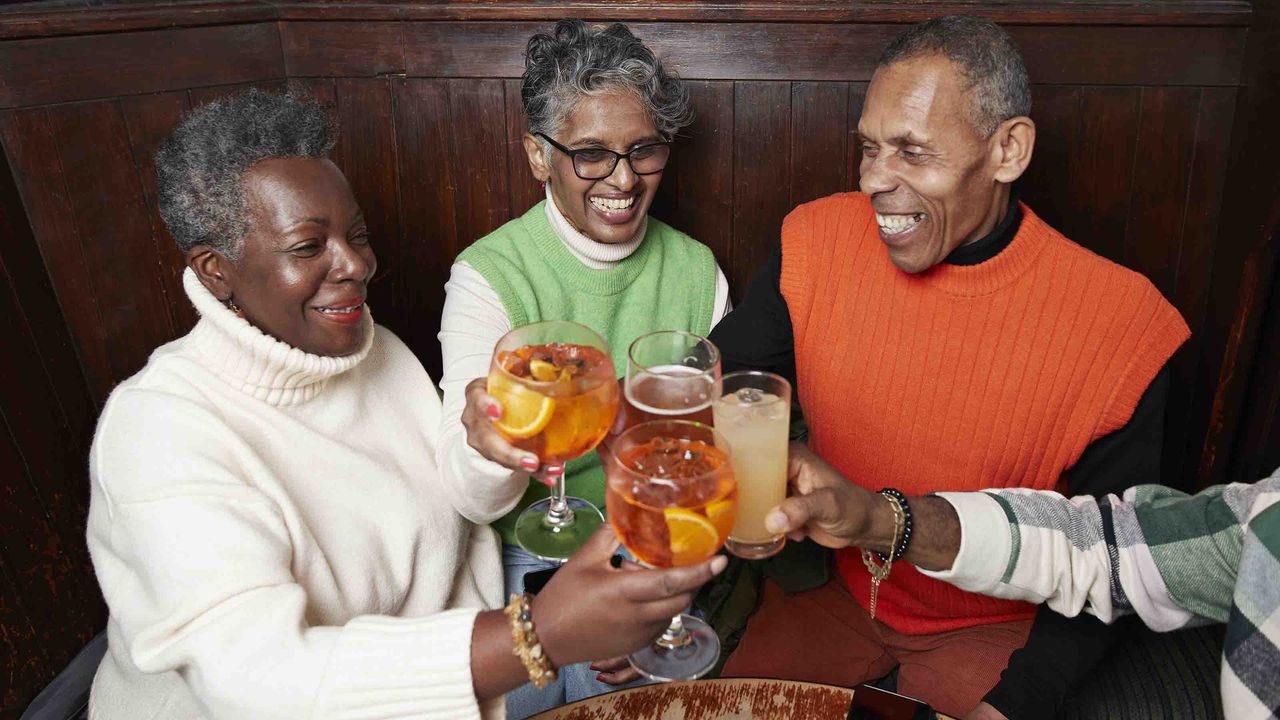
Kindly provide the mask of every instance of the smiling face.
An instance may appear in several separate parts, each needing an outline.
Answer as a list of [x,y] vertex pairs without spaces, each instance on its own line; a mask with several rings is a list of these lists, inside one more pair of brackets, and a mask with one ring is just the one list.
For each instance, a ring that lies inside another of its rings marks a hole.
[[858,128],[863,150],[860,189],[871,197],[881,237],[894,264],[905,272],[919,273],[943,261],[955,248],[981,238],[995,226],[1006,206],[1011,178],[1007,161],[1010,120],[987,139],[973,128],[965,80],[956,65],[943,55],[929,54],[882,66],[873,75]]
[[368,326],[362,322],[367,286],[377,267],[366,224],[345,177],[331,161],[311,158],[276,158],[256,163],[244,175],[244,190],[254,229],[244,238],[239,257],[233,263],[206,246],[197,246],[188,253],[188,262],[215,297],[233,300],[249,323],[289,345],[315,355],[342,356],[357,352],[364,342]]
[[[663,173],[636,175],[629,162],[620,160],[609,177],[598,180],[583,180],[575,173],[571,158],[553,147],[550,157],[544,156],[540,140],[526,133],[524,143],[535,177],[549,184],[552,196],[558,208],[574,227],[592,240],[609,244],[626,242],[634,237],[647,214]],[[627,91],[583,98],[568,115],[553,139],[570,149],[603,148],[624,154],[636,147],[662,141],[659,133],[638,99]]]

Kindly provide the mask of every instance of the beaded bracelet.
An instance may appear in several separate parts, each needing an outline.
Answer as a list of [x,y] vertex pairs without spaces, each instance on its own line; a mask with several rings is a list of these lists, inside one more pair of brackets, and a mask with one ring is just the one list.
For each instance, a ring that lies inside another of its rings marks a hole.
[[[896,499],[901,507],[904,517],[900,543],[891,548],[891,559],[896,562],[906,554],[912,535],[913,525],[913,516],[905,495],[900,491],[894,488],[886,488],[878,491],[882,494]],[[877,552],[877,556],[883,562],[887,560],[889,556],[884,553]]]
[[553,682],[558,678],[558,672],[544,651],[535,629],[531,615],[530,594],[513,594],[504,611],[510,622],[512,638],[514,643],[512,653],[517,656],[528,671],[530,683],[540,689]]

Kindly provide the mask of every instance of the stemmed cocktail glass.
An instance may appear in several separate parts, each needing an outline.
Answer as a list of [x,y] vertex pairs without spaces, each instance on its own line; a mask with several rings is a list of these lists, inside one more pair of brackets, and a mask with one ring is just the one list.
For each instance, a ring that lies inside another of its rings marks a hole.
[[[707,560],[720,550],[734,525],[738,499],[727,443],[710,426],[686,420],[661,420],[641,423],[625,431],[612,442],[612,452],[606,455],[606,501],[610,522],[622,544],[644,565],[657,568],[688,566]],[[720,653],[719,639],[707,623],[688,614],[676,615],[669,626],[653,644],[629,656],[630,664],[644,676],[657,680],[692,680],[714,668]]]
[[515,538],[528,553],[545,560],[565,560],[604,522],[600,510],[587,501],[565,495],[565,472],[551,480],[545,470],[548,465],[568,463],[594,449],[609,430],[617,412],[619,397],[614,366],[605,339],[588,327],[568,321],[545,321],[513,328],[496,345],[488,379],[488,392],[502,404],[503,413],[494,428],[515,446],[538,455],[543,465],[534,476],[551,487],[550,498],[531,504],[517,519]]

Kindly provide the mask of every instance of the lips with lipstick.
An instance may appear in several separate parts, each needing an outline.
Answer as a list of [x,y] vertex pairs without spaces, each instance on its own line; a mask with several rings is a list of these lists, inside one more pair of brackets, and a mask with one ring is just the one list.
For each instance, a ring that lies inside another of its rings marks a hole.
[[323,306],[315,306],[311,309],[316,311],[327,320],[343,323],[353,323],[359,320],[364,311],[364,298],[351,298]]

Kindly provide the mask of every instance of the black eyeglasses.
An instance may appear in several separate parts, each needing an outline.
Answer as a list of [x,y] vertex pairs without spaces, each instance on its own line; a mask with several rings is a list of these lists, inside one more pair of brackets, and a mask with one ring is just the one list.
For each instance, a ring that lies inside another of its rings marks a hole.
[[576,175],[583,180],[598,180],[611,176],[619,161],[623,159],[627,160],[636,175],[648,175],[658,173],[664,169],[670,157],[671,143],[667,142],[650,143],[636,147],[623,155],[605,148],[590,148],[572,149],[565,147],[543,133],[536,133],[537,137],[544,139],[559,151],[570,157]]

